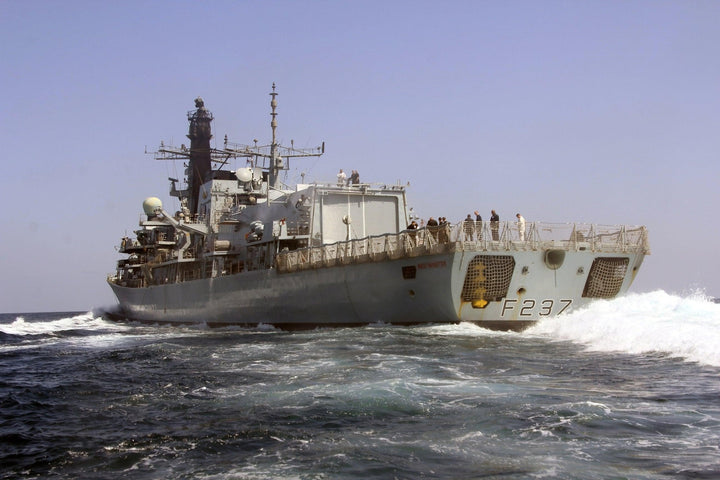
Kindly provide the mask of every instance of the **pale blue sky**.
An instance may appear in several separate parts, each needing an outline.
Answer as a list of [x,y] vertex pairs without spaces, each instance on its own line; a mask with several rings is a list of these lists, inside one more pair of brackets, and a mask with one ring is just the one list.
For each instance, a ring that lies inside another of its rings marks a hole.
[[487,217],[494,207],[508,221],[519,211],[530,221],[644,224],[649,228],[652,249],[632,289],[638,292],[660,289],[676,294],[704,288],[709,295],[720,296],[717,210],[720,203],[720,2],[714,1],[187,1],[133,2],[2,0],[0,4],[0,142],[2,146],[0,286],[0,311],[84,310],[115,303],[104,276],[114,269],[120,237],[136,228],[144,197],[157,195],[174,209],[166,177],[179,175],[179,168],[143,154],[164,142],[183,144],[194,97],[202,96],[215,117],[213,128],[219,146],[225,134],[238,143],[269,140],[269,90],[274,81],[279,91],[279,137],[300,147],[326,142],[326,156],[293,165],[290,181],[306,171],[308,180],[331,180],[338,168],[360,170],[362,181],[410,182],[409,199],[421,216],[446,216],[455,222],[477,208]]

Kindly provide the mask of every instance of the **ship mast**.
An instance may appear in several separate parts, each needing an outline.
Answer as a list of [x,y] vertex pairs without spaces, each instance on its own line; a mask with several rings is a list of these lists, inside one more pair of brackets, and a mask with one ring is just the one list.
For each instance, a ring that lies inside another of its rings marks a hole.
[[213,120],[212,114],[205,108],[203,99],[198,96],[195,100],[196,110],[188,113],[188,119],[190,123],[187,137],[191,140],[188,169],[189,204],[188,206],[192,215],[197,214],[199,189],[201,185],[205,182],[205,178],[211,170],[211,156],[210,139],[212,138],[210,122]]
[[271,118],[272,140],[269,154],[260,154],[256,147],[254,154],[260,157],[269,158],[269,169],[268,183],[270,188],[279,189],[280,185],[279,173],[283,170],[288,170],[289,166],[287,162],[290,158],[321,156],[324,152],[324,141],[320,147],[313,149],[301,149],[295,148],[291,141],[291,147],[285,147],[279,144],[277,138],[277,95],[275,82],[272,83],[272,92],[269,94],[272,98],[270,105],[271,107]]
[[[289,158],[318,157],[324,153],[324,142],[318,147],[311,149],[295,148],[291,141],[291,147],[280,146],[277,137],[277,95],[275,82],[272,84],[271,117],[272,141],[270,145],[257,145],[257,139],[253,146],[228,142],[226,135],[223,149],[210,148],[212,114],[205,108],[203,99],[199,97],[195,100],[196,109],[187,113],[190,124],[187,136],[192,142],[189,149],[183,145],[179,148],[165,145],[162,141],[158,152],[152,152],[157,160],[188,160],[187,171],[187,190],[177,190],[174,183],[179,180],[170,178],[172,184],[171,195],[176,196],[187,202],[190,212],[193,216],[197,214],[200,190],[212,171],[212,162],[220,163],[219,170],[232,158],[247,158],[249,163],[268,172],[268,187],[275,189],[281,189],[280,172],[289,169]],[[258,165],[260,159],[262,164]]]
[[273,81],[272,88],[270,95],[272,98],[270,105],[271,105],[271,117],[272,141],[270,151],[271,162],[269,174],[269,186],[272,188],[278,188],[279,184],[279,172],[283,167],[282,158],[277,154],[278,146],[276,136],[277,122],[276,115],[277,101],[276,96],[279,94],[275,91],[276,86]]

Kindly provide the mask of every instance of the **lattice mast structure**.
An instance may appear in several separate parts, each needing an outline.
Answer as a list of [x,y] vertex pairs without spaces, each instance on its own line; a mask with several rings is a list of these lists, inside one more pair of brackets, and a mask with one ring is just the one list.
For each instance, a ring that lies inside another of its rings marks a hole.
[[281,170],[289,170],[289,159],[301,157],[318,157],[324,154],[325,146],[324,141],[320,146],[309,149],[295,148],[292,139],[290,147],[282,146],[277,139],[277,95],[275,82],[271,94],[271,123],[272,139],[270,145],[258,145],[256,139],[253,146],[228,142],[228,138],[225,134],[223,149],[210,148],[210,140],[212,136],[210,123],[214,116],[205,108],[203,99],[199,97],[195,100],[196,110],[188,112],[188,119],[190,123],[188,137],[192,141],[189,150],[184,144],[179,148],[165,145],[161,142],[160,148],[154,153],[156,160],[187,160],[187,190],[177,190],[174,183],[179,180],[170,178],[172,184],[171,195],[184,199],[193,215],[197,214],[198,198],[202,186],[209,178],[212,162],[219,163],[218,169],[222,168],[230,158],[246,158],[248,166],[261,169],[267,172],[267,183],[270,188],[277,189],[281,188],[280,175]]

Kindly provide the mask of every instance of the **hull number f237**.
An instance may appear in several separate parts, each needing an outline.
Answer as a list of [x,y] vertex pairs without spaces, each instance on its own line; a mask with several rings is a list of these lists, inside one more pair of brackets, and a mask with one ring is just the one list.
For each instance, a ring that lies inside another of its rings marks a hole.
[[[521,301],[517,299],[504,299],[501,316],[503,317],[511,312],[519,310],[518,317],[547,316],[552,314],[559,315],[568,309],[573,302],[573,299],[562,299],[558,300],[550,299],[539,300],[531,299],[526,299]],[[559,311],[553,311],[554,307],[559,309]],[[555,306],[557,302],[559,305]]]

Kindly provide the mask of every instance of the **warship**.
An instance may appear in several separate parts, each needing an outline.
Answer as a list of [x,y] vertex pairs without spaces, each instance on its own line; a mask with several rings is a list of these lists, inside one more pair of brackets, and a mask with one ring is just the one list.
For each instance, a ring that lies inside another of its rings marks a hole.
[[170,196],[176,197],[177,212],[168,213],[158,197],[147,197],[134,238],[123,237],[118,249],[123,256],[107,280],[118,300],[112,317],[154,323],[256,326],[266,324],[282,329],[364,325],[378,323],[403,325],[471,322],[490,329],[521,330],[544,318],[563,314],[597,299],[611,299],[628,291],[646,255],[650,253],[646,227],[642,226],[465,220],[456,223],[420,224],[406,198],[407,184],[360,183],[358,176],[338,175],[338,181],[284,184],[292,160],[323,155],[326,147],[301,148],[282,146],[277,142],[277,94],[273,83],[270,106],[272,141],[266,145],[229,143],[226,135],[222,148],[210,147],[212,115],[201,98],[195,100],[195,109],[188,113],[190,146],[173,147],[161,143],[155,159],[184,161],[185,179],[170,178]]

